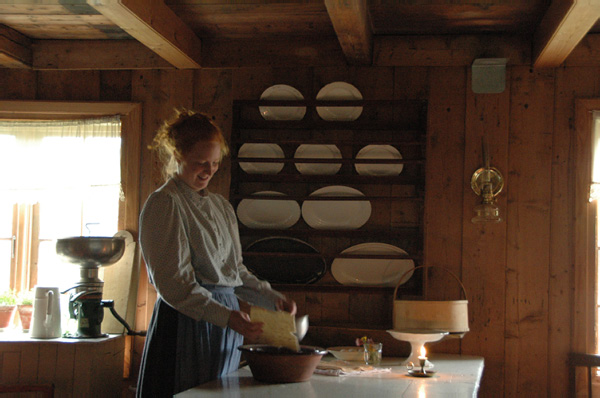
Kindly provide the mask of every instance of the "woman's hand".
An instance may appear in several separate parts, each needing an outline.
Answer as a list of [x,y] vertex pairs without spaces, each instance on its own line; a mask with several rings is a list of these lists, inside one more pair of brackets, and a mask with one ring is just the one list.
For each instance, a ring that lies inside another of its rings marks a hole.
[[239,308],[240,311],[245,313],[250,314],[251,308],[251,304],[245,301],[238,298]]
[[295,301],[290,299],[286,298],[282,299],[278,299],[276,303],[276,308],[279,310],[287,311],[288,312],[292,314],[290,315],[295,315],[297,311],[297,307]]
[[239,333],[250,340],[256,340],[262,333],[262,322],[252,322],[248,313],[240,311],[232,311],[229,319],[228,326],[235,331]]

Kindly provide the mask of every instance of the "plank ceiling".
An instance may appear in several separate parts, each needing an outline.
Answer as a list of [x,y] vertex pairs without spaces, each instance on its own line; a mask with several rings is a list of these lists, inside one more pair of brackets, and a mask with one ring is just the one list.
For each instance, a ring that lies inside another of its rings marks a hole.
[[[83,69],[87,68],[108,69],[131,68],[170,68],[189,69],[215,66],[205,54],[253,46],[261,51],[277,42],[280,48],[297,48],[298,53],[310,43],[330,43],[331,54],[339,52],[342,60],[351,65],[372,65],[374,48],[381,39],[438,36],[513,36],[531,48],[531,64],[535,67],[554,67],[559,66],[586,34],[596,32],[600,13],[600,0],[285,0],[0,0],[0,67],[42,69]],[[276,53],[278,46],[274,45],[271,52]],[[245,62],[239,59],[235,65]]]

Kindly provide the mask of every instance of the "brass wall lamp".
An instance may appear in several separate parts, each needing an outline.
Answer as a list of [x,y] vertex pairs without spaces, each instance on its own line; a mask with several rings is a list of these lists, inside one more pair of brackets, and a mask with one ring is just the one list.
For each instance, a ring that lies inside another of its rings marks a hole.
[[470,220],[474,223],[479,223],[490,222],[497,223],[502,221],[498,207],[495,203],[495,197],[503,190],[504,182],[502,175],[498,169],[489,166],[489,157],[486,145],[484,141],[483,149],[484,166],[476,170],[472,176],[471,181],[471,188],[476,194],[482,197],[482,203],[475,206],[474,209],[476,215]]
[[[470,220],[474,223],[479,223],[490,222],[497,223],[502,221],[498,207],[495,203],[495,197],[503,190],[504,182],[502,175],[498,169],[490,166],[489,155],[486,136],[485,132],[482,138],[482,143],[484,166],[476,170],[471,179],[471,187],[476,194],[482,197],[482,203],[474,207],[476,215]],[[506,67],[508,60],[507,58],[480,58],[473,61],[472,68],[472,77],[471,86],[474,93],[481,94],[490,94],[501,93],[505,90],[506,82]]]

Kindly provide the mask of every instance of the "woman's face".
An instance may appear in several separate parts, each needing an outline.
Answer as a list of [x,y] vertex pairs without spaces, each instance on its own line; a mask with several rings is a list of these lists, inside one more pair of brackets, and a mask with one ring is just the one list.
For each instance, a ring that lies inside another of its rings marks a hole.
[[185,154],[179,162],[180,166],[178,175],[186,184],[196,191],[199,191],[207,187],[209,182],[218,169],[221,161],[221,150],[220,143],[215,141],[199,141]]

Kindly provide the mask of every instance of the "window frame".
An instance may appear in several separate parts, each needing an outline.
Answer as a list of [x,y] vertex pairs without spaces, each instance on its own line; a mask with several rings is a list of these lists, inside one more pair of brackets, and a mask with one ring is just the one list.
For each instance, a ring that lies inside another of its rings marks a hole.
[[[126,200],[120,203],[119,211],[118,230],[128,230],[132,235],[135,242],[137,241],[139,230],[138,222],[140,206],[142,125],[142,104],[135,102],[66,101],[0,100],[0,119],[19,120],[50,120],[71,119],[121,115],[121,186]],[[130,373],[133,342],[132,337],[128,335],[126,342],[123,375],[126,379]],[[132,285],[134,301],[137,294],[139,263],[139,255],[133,267],[138,270],[134,272]],[[104,272],[110,272],[109,268]]]
[[597,275],[598,271],[597,234],[597,204],[589,202],[589,192],[592,179],[592,142],[594,122],[593,111],[600,110],[600,99],[594,98],[587,99],[576,99],[575,104],[575,135],[573,145],[573,168],[572,180],[574,184],[574,223],[573,264],[574,270],[572,283],[573,289],[573,311],[571,345],[571,352],[590,353],[596,353],[598,348],[596,327],[597,321]]
[[138,230],[138,221],[140,205],[141,143],[142,119],[142,103],[130,102],[71,101],[39,101],[17,100],[0,100],[0,119],[19,120],[50,120],[73,119],[117,115],[121,115],[121,137],[122,141],[121,164],[121,178],[122,188],[125,195],[125,201],[120,204],[118,226],[119,230],[128,230],[137,240]]

